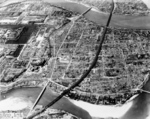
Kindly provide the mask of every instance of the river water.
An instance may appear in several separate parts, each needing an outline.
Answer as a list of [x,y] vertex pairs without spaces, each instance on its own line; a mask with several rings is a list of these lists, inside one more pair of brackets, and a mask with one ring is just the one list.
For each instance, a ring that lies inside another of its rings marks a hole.
[[[110,24],[111,27],[120,27],[124,28],[139,29],[150,29],[150,15],[148,16],[138,16],[122,15],[113,15]],[[55,0],[55,2],[52,0],[44,0],[42,1],[48,2],[52,4],[58,5],[65,8],[65,9],[77,12],[81,14],[82,13],[88,9],[88,6],[85,6],[85,5],[74,2],[66,1],[64,3],[64,0]],[[100,12],[93,9],[94,10],[92,10],[85,15],[86,18],[96,23],[101,25],[105,25],[109,15],[108,13]]]
[[[110,25],[112,27],[118,27],[134,29],[150,29],[150,15],[146,16],[138,16],[122,15],[113,15],[112,18]],[[80,13],[80,14],[87,10],[89,6],[81,4],[74,2],[66,0],[42,0],[42,1],[56,5],[60,6],[68,10],[74,11]],[[100,12],[93,9],[85,15],[86,18],[96,23],[101,25],[105,25],[109,15],[108,13]],[[15,3],[20,2],[25,0],[12,0],[11,3]],[[1,6],[5,5],[10,4],[10,1],[9,1],[4,4]],[[145,3],[149,2],[148,0],[144,0]],[[149,5],[148,7],[150,7]]]
[[[149,29],[150,27],[150,16],[129,16],[117,15],[113,15],[112,18],[112,22],[111,20],[110,26],[115,27],[132,28],[145,29]],[[83,13],[88,7],[82,4],[79,4],[75,2],[65,1],[64,3],[64,0],[43,0],[44,2],[48,2],[52,4],[58,5],[67,9],[73,11],[80,13]],[[94,10],[92,10],[85,15],[86,18],[96,23],[101,25],[105,25],[108,18],[108,16],[109,14],[97,11],[93,9]],[[28,38],[31,34],[30,35],[31,31],[35,28],[31,27],[30,27],[24,35],[25,36],[21,37],[19,41],[17,41],[17,43],[19,42],[20,44],[24,43],[22,44],[26,43]],[[19,2],[14,0],[12,1],[13,3],[17,2]],[[20,46],[18,51],[19,52],[20,50]],[[17,55],[19,54],[17,53],[16,53]],[[22,1],[24,0],[19,0]],[[17,91],[16,89],[15,91]]]
[[[117,15],[113,15],[112,18],[110,25],[112,27],[120,27],[124,28],[139,29],[150,29],[150,16],[129,16]],[[18,88],[19,89],[14,89],[11,91],[6,93],[6,98],[15,97],[21,98],[22,96],[25,99],[27,99],[29,96],[32,101],[36,101],[35,100],[39,94],[41,90],[40,88],[25,88],[25,90],[22,90]],[[65,2],[62,0],[43,0],[43,1],[52,3],[53,4],[61,6],[69,10],[74,11],[79,13],[83,13],[88,7],[81,4],[75,3],[76,2],[71,2],[67,1]],[[101,12],[99,12],[95,10],[92,10],[86,14],[85,17],[90,20],[96,23],[101,25],[105,25],[108,18],[109,14]],[[47,104],[47,102],[43,101],[43,105]],[[15,2],[14,0],[13,2]],[[21,94],[20,92],[21,90]]]
[[[114,15],[113,14],[112,19],[110,26],[115,27],[131,28],[136,29],[134,28],[141,29],[150,29],[150,16],[128,16],[118,15]],[[58,5],[63,7],[69,10],[81,13],[83,13],[88,7],[82,4],[80,4],[73,2],[65,1],[64,3],[64,0],[44,0],[42,1],[48,2],[52,4]],[[108,16],[109,14],[101,12],[94,10],[92,10],[86,14],[85,17],[94,22],[101,25],[105,25],[108,18]],[[17,45],[18,43],[22,44],[26,43],[28,38],[31,34],[30,35],[31,31],[35,28],[34,27],[30,27],[27,31],[23,36],[21,36],[19,41],[17,41]],[[20,52],[20,50],[21,48],[19,47],[18,51],[16,54],[18,55],[18,52]],[[17,1],[13,0],[15,1],[11,1],[15,3]]]

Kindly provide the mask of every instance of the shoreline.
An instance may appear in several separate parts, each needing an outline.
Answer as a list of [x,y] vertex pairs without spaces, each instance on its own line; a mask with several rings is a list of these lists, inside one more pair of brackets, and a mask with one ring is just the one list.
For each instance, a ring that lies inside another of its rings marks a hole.
[[[146,16],[139,16],[123,15],[119,15],[113,14],[112,17],[110,24],[110,27],[118,28],[139,29],[146,30],[150,29],[150,15]],[[82,3],[77,3],[76,1],[70,0],[64,0],[66,1],[60,0],[42,0],[42,2],[50,3],[50,4],[59,6],[60,7],[64,8],[73,12],[77,12],[77,13],[81,14],[89,8],[89,5]],[[109,14],[110,13],[105,13],[97,10],[94,8],[86,14],[85,13],[84,17],[93,22],[99,25],[104,26],[106,25],[106,22],[108,18]],[[18,2],[18,0],[13,0],[13,3],[11,2],[13,4],[18,3],[21,3],[21,1]],[[2,5],[10,5],[10,1],[9,1],[5,4]],[[22,2],[35,2],[33,1],[28,1],[22,0]],[[1,4],[0,6],[2,6]]]
[[[113,14],[112,17],[111,24],[110,22],[110,27],[126,28],[133,29],[150,29],[150,15],[148,16],[135,16],[127,15],[129,16],[125,15],[119,15]],[[91,21],[95,22],[96,24],[105,26],[106,24],[106,22],[108,18],[109,14],[102,12],[96,12],[92,10],[93,11],[89,11],[86,15],[85,13],[84,17]],[[75,11],[81,14],[82,13],[88,9],[89,8],[81,4],[69,2],[60,2],[62,3],[58,3],[56,4],[66,9],[71,11]],[[47,1],[49,0],[44,0]]]
[[[92,7],[92,9],[90,10],[92,10],[99,13],[104,13],[104,12],[97,10],[99,9],[93,6],[91,6],[87,4],[80,2],[79,3],[75,1],[71,0],[65,0],[65,1],[74,3],[82,5],[86,7],[90,7],[88,8]],[[106,13],[104,14],[109,14],[107,13]]]

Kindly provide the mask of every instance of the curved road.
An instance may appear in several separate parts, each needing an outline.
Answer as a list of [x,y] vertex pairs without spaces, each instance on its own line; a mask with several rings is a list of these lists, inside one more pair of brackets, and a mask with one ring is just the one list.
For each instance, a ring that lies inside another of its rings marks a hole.
[[[6,102],[2,102],[5,101],[7,101],[7,99],[14,99],[16,98],[21,100],[20,103],[24,102],[21,108],[23,109],[24,108],[32,105],[35,101],[35,100],[41,91],[43,89],[39,88],[19,88],[19,91],[18,89],[14,89],[9,91],[1,96],[0,99],[0,107],[5,106]],[[150,109],[150,95],[148,94],[143,93],[141,94],[133,100],[133,103],[130,108],[128,112],[120,119],[126,119],[124,118],[133,119],[147,119],[149,115]],[[116,27],[136,28],[141,29],[150,29],[150,16],[140,17],[141,16],[136,17],[130,16],[117,15],[113,15],[111,23],[111,26]],[[92,108],[85,108],[84,110],[83,105],[77,106],[78,103],[75,104],[75,103],[68,99],[64,97],[62,100],[54,105],[54,108],[58,109],[62,109],[67,111],[75,115],[84,119],[91,119],[90,112],[91,111],[85,111]],[[88,18],[88,19],[100,24],[104,25],[108,18],[108,14],[92,10],[84,16]],[[73,11],[77,11],[77,12],[81,13],[87,9],[87,7],[83,5],[79,5],[78,3],[66,2],[61,2],[64,0],[54,0],[60,2],[53,2],[53,4],[57,4],[62,6]],[[50,89],[47,89],[42,99],[39,103],[39,104],[44,106],[46,105],[58,95],[50,91]],[[149,88],[150,86],[150,76],[149,78],[148,76],[149,80],[144,88],[146,90],[150,90]],[[52,3],[52,0],[43,0],[43,1]],[[6,108],[7,111],[8,107],[10,110],[10,108],[9,104]],[[0,108],[0,111],[4,110],[4,108]],[[16,106],[14,110],[16,110],[17,107]],[[143,112],[140,110],[143,109]],[[13,106],[10,107],[13,108]]]

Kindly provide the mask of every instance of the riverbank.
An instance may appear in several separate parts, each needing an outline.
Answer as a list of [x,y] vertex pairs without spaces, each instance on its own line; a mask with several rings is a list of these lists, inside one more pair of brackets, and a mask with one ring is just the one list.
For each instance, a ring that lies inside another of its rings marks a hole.
[[[111,27],[130,28],[128,29],[150,29],[150,15],[146,16],[138,16],[122,15],[115,15],[115,13],[112,17],[110,24]],[[89,7],[89,6],[82,4],[80,4],[76,2],[68,0],[54,0],[56,1],[52,0],[43,0],[43,2],[49,3],[54,5],[59,6],[71,11],[80,13],[80,14],[87,10]],[[93,9],[92,10],[88,12],[85,16],[85,18],[86,18],[91,21],[95,22],[97,24],[101,25],[105,25],[108,18],[109,14],[102,12],[97,11],[99,10]],[[15,1],[11,1],[11,3],[19,3],[18,2],[18,0],[13,0]],[[6,2],[8,3],[6,3],[0,6],[2,6],[10,4],[10,2]],[[24,2],[24,0],[21,1]]]
[[[117,15],[113,14],[112,17],[110,24],[111,27],[130,28],[128,29],[150,29],[150,16],[138,16],[122,15]],[[89,11],[85,16],[84,14],[85,18],[86,18],[91,21],[95,22],[97,24],[101,25],[105,25],[108,18],[109,14],[95,10],[91,9],[93,10]],[[84,4],[80,4],[76,2],[70,1],[64,1],[66,2],[62,2],[54,3],[53,1],[53,4],[57,5],[66,9],[69,10],[80,13],[80,14],[87,10],[90,7],[85,6]],[[48,2],[51,3],[47,0],[43,0],[44,2]]]

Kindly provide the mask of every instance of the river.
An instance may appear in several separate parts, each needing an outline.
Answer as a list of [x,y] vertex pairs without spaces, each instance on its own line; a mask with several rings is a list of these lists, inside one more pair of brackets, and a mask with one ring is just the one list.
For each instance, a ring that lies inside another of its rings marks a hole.
[[[120,27],[124,28],[139,29],[150,29],[150,16],[131,16],[117,15],[113,15],[112,18],[110,25],[112,27]],[[23,98],[23,100],[27,102],[30,100],[32,102],[29,102],[30,104],[34,102],[37,97],[42,89],[40,88],[17,88],[19,89],[14,89],[4,94],[2,94],[2,96],[0,99],[1,100],[2,100],[4,95],[6,95],[6,99],[8,99],[12,97],[21,98],[19,99]],[[53,4],[61,6],[69,10],[81,13],[83,13],[88,7],[84,5],[73,2],[65,1],[65,2],[62,0],[43,0],[43,1],[52,3]],[[101,12],[99,12],[95,10],[92,10],[86,14],[85,17],[90,20],[96,23],[101,25],[105,25],[108,18],[109,14]],[[41,104],[45,106],[51,100],[56,96],[51,97],[48,95],[50,92],[44,94],[42,102],[41,100],[40,103]],[[14,3],[17,1],[13,1]],[[48,99],[50,100],[47,100]]]
[[[27,113],[32,106],[35,101],[42,90],[42,88],[38,87],[21,87],[23,88],[18,88],[11,90],[7,91],[6,93],[2,93],[0,99],[0,112],[3,111],[11,110],[12,111],[17,111],[22,110],[23,113],[27,114]],[[60,110],[63,110],[77,116],[82,118],[83,119],[91,119],[91,117],[87,111],[73,104],[72,101],[64,97],[56,103],[50,108],[52,108]],[[59,95],[55,93],[48,87],[47,88],[39,102],[38,105],[45,106],[53,100]],[[27,110],[24,110],[25,109]]]
[[[150,29],[150,16],[138,16],[122,15],[113,15],[110,24],[111,27],[120,27],[124,28],[139,29]],[[109,14],[102,12],[97,11],[93,9],[94,10],[92,10],[85,15],[86,18],[96,23],[101,25],[105,25],[108,18]],[[88,9],[88,7],[82,4],[76,3],[77,2],[72,2],[66,1],[68,2],[63,2],[63,0],[60,2],[60,0],[58,0],[59,2],[53,2],[52,4],[58,5],[65,8],[65,9],[77,12],[81,14],[82,13],[87,9]],[[43,1],[47,2],[51,2],[48,0],[43,0]]]
[[[139,16],[123,15],[113,15],[112,18],[110,25],[112,27],[120,27],[124,28],[139,29],[150,29],[150,15],[146,16]],[[87,5],[81,4],[67,0],[42,0],[42,1],[56,5],[60,6],[68,10],[74,11],[80,13],[80,14],[84,12],[88,7]],[[101,25],[105,25],[109,15],[108,13],[100,12],[94,9],[93,9],[85,15],[86,18],[96,23]],[[20,2],[25,0],[14,0],[12,1],[11,2],[12,3],[18,3],[18,1]],[[2,5],[2,6],[10,4],[10,2],[11,1],[9,1]],[[145,1],[146,4],[147,2],[147,0],[143,0]],[[149,5],[148,7],[150,7]]]

